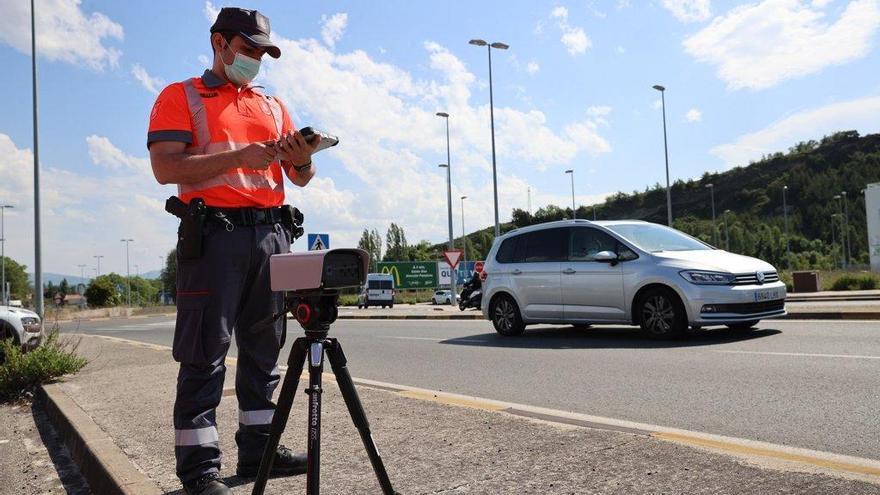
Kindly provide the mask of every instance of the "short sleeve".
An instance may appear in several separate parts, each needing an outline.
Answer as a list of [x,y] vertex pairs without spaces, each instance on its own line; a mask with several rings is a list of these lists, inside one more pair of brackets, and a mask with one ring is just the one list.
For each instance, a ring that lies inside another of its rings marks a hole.
[[161,92],[153,106],[150,117],[147,140],[147,147],[158,141],[172,141],[190,144],[193,142],[193,137],[191,119],[182,83],[176,83],[168,86]]
[[282,112],[282,134],[286,134],[295,130],[294,125],[286,108],[279,98],[274,97],[275,100],[281,108]]

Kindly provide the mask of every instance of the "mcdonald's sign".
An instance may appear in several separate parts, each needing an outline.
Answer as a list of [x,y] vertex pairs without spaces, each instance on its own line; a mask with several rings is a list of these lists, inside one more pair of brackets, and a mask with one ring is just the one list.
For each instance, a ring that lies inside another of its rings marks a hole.
[[379,262],[378,267],[380,273],[385,274],[389,274],[393,276],[396,289],[410,289],[433,288],[438,286],[437,261],[430,261],[428,262]]

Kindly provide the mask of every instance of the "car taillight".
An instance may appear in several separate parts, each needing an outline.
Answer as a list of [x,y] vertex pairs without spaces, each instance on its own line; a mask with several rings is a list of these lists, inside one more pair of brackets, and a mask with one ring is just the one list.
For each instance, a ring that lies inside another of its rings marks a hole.
[[486,281],[488,277],[488,273],[485,270],[480,273],[480,279],[483,283],[484,282]]

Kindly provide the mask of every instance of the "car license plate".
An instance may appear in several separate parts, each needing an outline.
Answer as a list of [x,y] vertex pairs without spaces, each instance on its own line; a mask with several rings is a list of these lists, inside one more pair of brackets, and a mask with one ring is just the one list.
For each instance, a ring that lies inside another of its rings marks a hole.
[[761,302],[775,300],[782,298],[780,291],[777,289],[770,289],[764,290],[755,291],[754,296],[756,302]]

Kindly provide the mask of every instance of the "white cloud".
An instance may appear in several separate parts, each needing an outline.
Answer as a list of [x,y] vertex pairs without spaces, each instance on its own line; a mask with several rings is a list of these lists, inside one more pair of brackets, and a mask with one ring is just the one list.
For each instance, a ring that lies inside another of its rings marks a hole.
[[562,6],[558,6],[551,11],[551,17],[557,20],[558,26],[562,32],[562,36],[560,40],[566,47],[569,54],[574,55],[583,54],[592,46],[592,42],[581,27],[570,25],[568,21],[568,11],[566,7]]
[[220,11],[220,8],[215,6],[210,0],[206,0],[205,5],[204,4],[203,13],[209,22],[214,23]]
[[207,68],[212,66],[212,63],[211,59],[206,55],[202,54],[197,57],[197,59],[200,64]]
[[627,51],[626,50],[623,46],[617,46],[616,48],[616,52],[619,54],[623,54]]
[[686,112],[685,117],[686,122],[699,122],[702,118],[702,112],[695,108],[692,108]]
[[[94,255],[102,255],[101,272],[125,273],[125,249],[119,239],[124,237],[136,239],[131,245],[131,262],[139,264],[142,272],[158,269],[160,263],[159,256],[165,256],[174,246],[176,220],[162,210],[163,199],[176,192],[176,187],[159,185],[151,178],[139,173],[131,173],[132,163],[121,163],[116,167],[109,165],[99,174],[77,173],[42,162],[41,173],[43,271],[79,275],[77,264],[89,264],[86,274],[93,275]],[[0,196],[17,208],[6,212],[6,255],[28,265],[28,271],[33,270],[33,155],[30,149],[17,147],[8,135],[0,133],[0,182]],[[123,153],[104,138],[97,138],[107,144],[98,144],[96,149],[111,150],[102,160],[129,162],[147,159],[132,157]],[[113,158],[114,149],[122,156]],[[10,232],[22,233],[13,236]]]
[[704,21],[711,17],[711,9],[710,0],[662,0],[661,5],[673,14],[680,22],[697,22]]
[[527,63],[526,67],[526,71],[531,75],[533,75],[539,72],[540,68],[539,64],[536,61],[532,60]]
[[[468,195],[467,226],[490,225],[493,218],[491,170],[488,93],[460,58],[438,43],[425,42],[422,65],[429,69],[423,80],[396,65],[380,62],[364,51],[338,52],[316,39],[277,39],[286,57],[267,62],[263,82],[284,101],[298,124],[310,124],[328,129],[341,137],[341,145],[315,158],[320,180],[301,190],[293,188],[290,193],[295,203],[303,201],[306,224],[330,231],[333,246],[355,245],[364,227],[385,230],[391,221],[403,225],[410,240],[444,238],[446,221],[445,208],[438,208],[436,191],[446,190],[445,175],[435,165],[446,159],[446,139],[444,122],[433,114],[441,110],[449,113],[452,159],[453,197]],[[580,155],[610,152],[612,144],[604,137],[602,117],[585,111],[580,119],[551,128],[543,111],[524,111],[496,101],[495,114],[500,213],[504,219],[514,206],[525,207],[525,181],[519,176],[539,170],[568,165]],[[343,165],[329,172],[322,163],[330,154]]]
[[163,79],[149,75],[146,70],[139,64],[135,64],[132,68],[132,74],[142,85],[146,89],[150,92],[157,95],[165,84]]
[[[108,39],[122,40],[124,35],[122,26],[101,13],[95,11],[87,15],[81,8],[81,0],[45,0],[38,3],[36,11],[37,51],[38,55],[53,61],[60,61],[72,64],[83,64],[95,70],[102,70],[108,66],[116,67],[121,54],[120,50],[105,44]],[[3,14],[0,18],[0,40],[24,54],[31,54],[30,11],[29,1],[4,1],[2,7]]]
[[799,112],[778,121],[760,130],[741,136],[734,142],[717,146],[711,149],[711,153],[719,157],[729,166],[745,165],[754,160],[760,159],[762,155],[786,150],[795,143],[812,139],[844,130],[857,130],[863,134],[880,132],[880,121],[876,118],[880,113],[880,96],[872,96],[828,105]]
[[341,39],[347,26],[347,22],[348,18],[347,13],[336,13],[328,18],[326,15],[322,17],[323,24],[321,32],[322,38],[326,44],[332,47],[335,43]]
[[151,167],[148,159],[133,156],[127,154],[112,144],[108,138],[101,136],[91,135],[86,138],[89,154],[94,164],[104,166],[114,170],[125,169],[129,169],[143,174],[147,174],[151,173]]
[[662,99],[660,98],[656,98],[651,105],[652,108],[656,110],[661,110],[663,105]]
[[739,6],[714,19],[710,25],[683,41],[684,49],[699,61],[717,66],[717,75],[732,89],[750,88],[756,90],[768,88],[786,80],[818,72],[827,67],[846,63],[864,57],[868,52],[875,33],[880,25],[880,0],[852,0],[837,20],[832,22],[826,19],[825,2],[805,3],[799,0],[766,0],[758,3]]

